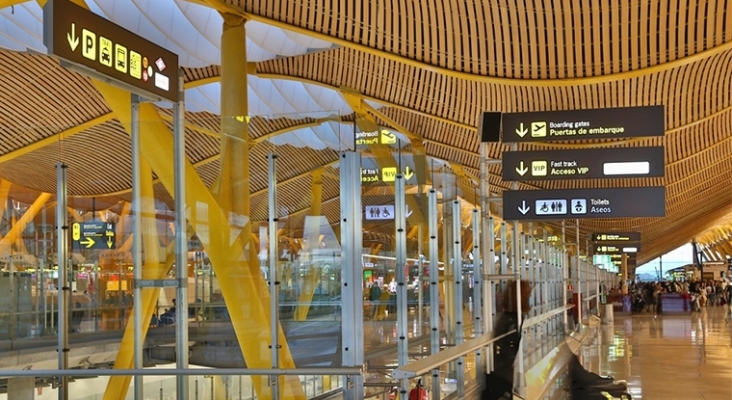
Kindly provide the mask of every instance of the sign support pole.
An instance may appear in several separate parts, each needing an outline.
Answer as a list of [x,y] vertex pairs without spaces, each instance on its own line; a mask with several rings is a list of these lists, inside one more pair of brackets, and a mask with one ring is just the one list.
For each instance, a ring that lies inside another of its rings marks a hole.
[[[360,177],[361,157],[359,152],[347,151],[340,154],[340,184],[341,232],[342,294],[342,322],[343,342],[342,363],[344,367],[355,367],[362,366],[364,362],[363,305],[362,292],[363,282],[362,261],[361,257],[362,249],[361,182]],[[343,400],[359,400],[364,398],[364,375],[348,376],[347,382],[344,386]]]
[[[433,188],[429,190],[428,199],[428,213],[429,247],[430,262],[429,266],[430,294],[430,337],[431,355],[437,354],[440,350],[440,330],[439,307],[439,292],[438,287],[439,281],[438,236],[438,226],[437,221],[438,217],[437,196],[437,191]],[[432,400],[437,400],[441,398],[439,377],[441,376],[439,368],[431,371],[431,392]]]
[[[475,337],[480,337],[483,333],[483,304],[482,300],[483,284],[483,276],[484,270],[482,262],[480,242],[480,211],[476,208],[472,211],[473,255],[473,289],[471,298],[473,305],[473,324]],[[476,359],[475,363],[476,367],[476,376],[482,377],[485,371],[484,366],[485,365],[484,356],[485,348],[481,348],[476,351]]]
[[[403,174],[397,173],[395,181],[395,195],[396,261],[395,269],[396,271],[397,291],[396,295],[397,303],[397,326],[398,348],[398,360],[399,366],[405,366],[408,362],[408,314],[406,276],[406,210],[405,179]],[[400,379],[400,386],[401,398],[406,398],[409,388],[409,384],[408,379]]]
[[[270,153],[268,156],[268,168],[269,188],[268,192],[269,214],[269,271],[268,275],[270,290],[270,305],[271,367],[275,369],[279,368],[279,356],[278,323],[279,317],[278,290],[279,282],[277,276],[277,245],[278,241],[277,236],[277,199],[276,154]],[[278,400],[280,397],[280,376],[273,375],[270,377],[271,385],[272,400]]]
[[[488,143],[481,141],[480,146],[480,209],[482,216],[480,231],[480,235],[482,254],[478,248],[474,258],[474,270],[475,284],[474,293],[476,337],[485,332],[493,331],[493,290],[494,284],[493,279],[486,279],[487,275],[495,274],[495,247],[494,221],[491,215],[489,201],[490,195],[488,150]],[[485,372],[492,372],[492,357],[493,345],[491,344],[485,351]],[[481,376],[482,367],[481,358],[476,358],[478,375]],[[473,227],[474,233],[479,230],[475,223]],[[482,321],[477,320],[482,317]]]
[[579,219],[576,219],[575,222],[575,244],[576,242],[575,260],[577,267],[577,284],[578,302],[577,307],[578,323],[581,324],[585,299],[583,295],[582,288],[582,279],[583,275],[581,271],[582,267],[580,264],[580,236]]
[[[68,196],[68,185],[66,172],[67,166],[59,161],[56,166],[57,172],[57,210],[56,215],[57,237],[57,264],[59,269],[58,302],[58,366],[60,370],[68,369],[68,362],[69,342],[68,338],[69,324],[69,295],[70,289],[68,283],[68,210],[67,206]],[[67,375],[60,378],[60,386],[58,392],[59,400],[69,400],[68,379]]]
[[[142,258],[142,221],[143,217],[141,199],[141,163],[140,116],[140,99],[138,95],[132,93],[131,98],[131,153],[132,175],[132,207],[135,217],[132,234],[133,244],[133,279],[135,283],[133,290],[133,324],[134,334],[133,347],[134,369],[143,369],[142,308],[142,290],[138,283],[142,278],[143,263]],[[143,376],[134,376],[134,399],[139,400],[144,399],[143,382]]]
[[[184,103],[184,96],[183,73],[180,69],[177,76],[179,93],[178,100],[174,105],[174,152],[175,218],[176,276],[178,283],[176,290],[177,305],[176,312],[176,368],[185,369],[189,368],[188,325],[188,272],[186,208],[185,164],[186,158],[185,152]],[[188,376],[178,375],[176,379],[176,391],[178,400],[183,400],[189,398],[188,383]]]
[[[568,305],[567,293],[569,289],[567,286],[569,283],[569,277],[568,270],[569,266],[565,264],[566,246],[566,225],[565,220],[562,220],[562,241],[561,258],[560,265],[562,276],[562,290],[563,296],[562,300],[564,305]],[[563,313],[564,315],[564,329],[567,333],[568,323],[568,318],[567,313]]]
[[[453,213],[452,211],[453,222],[452,226],[453,252],[453,269],[455,289],[454,293],[455,331],[455,345],[459,345],[463,343],[463,299],[462,268],[461,221],[461,208],[460,201],[456,198],[452,203]],[[464,358],[461,357],[456,360],[456,369],[457,393],[459,398],[463,397],[465,389],[464,372]]]

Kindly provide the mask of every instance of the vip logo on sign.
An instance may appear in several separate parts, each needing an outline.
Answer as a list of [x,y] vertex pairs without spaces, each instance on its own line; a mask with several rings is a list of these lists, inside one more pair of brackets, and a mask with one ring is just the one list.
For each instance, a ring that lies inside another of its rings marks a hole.
[[382,181],[385,182],[394,182],[396,179],[397,171],[397,167],[386,167],[382,168]]
[[540,161],[532,161],[531,166],[531,175],[534,176],[546,176],[547,174],[547,163],[548,162],[539,160]]

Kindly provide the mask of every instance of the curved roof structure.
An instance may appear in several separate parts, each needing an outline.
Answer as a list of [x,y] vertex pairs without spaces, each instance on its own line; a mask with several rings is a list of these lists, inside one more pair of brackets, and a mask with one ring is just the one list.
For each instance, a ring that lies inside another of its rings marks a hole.
[[[223,14],[247,17],[248,96],[253,169],[265,168],[264,156],[274,143],[282,159],[280,199],[292,217],[305,215],[311,204],[302,194],[309,193],[313,171],[323,167],[323,214],[336,221],[338,191],[337,152],[353,146],[354,124],[363,110],[379,125],[396,133],[406,144],[404,152],[422,146],[429,159],[460,174],[462,195],[471,198],[479,176],[479,139],[476,129],[482,111],[508,112],[664,105],[666,137],[518,145],[519,149],[665,146],[665,178],[537,182],[518,185],[523,189],[665,185],[667,217],[580,221],[581,232],[612,231],[641,231],[643,243],[642,263],[697,237],[713,259],[730,255],[732,158],[732,3],[721,0],[694,1],[630,0],[616,2],[536,0],[524,2],[504,1],[411,0],[350,2],[329,1],[153,0],[87,0],[86,5],[94,12],[178,54],[185,71],[188,154],[206,184],[215,182],[219,166],[221,41]],[[36,1],[0,0],[0,178],[11,181],[14,198],[31,200],[38,191],[55,192],[54,164],[61,159],[70,166],[70,192],[81,207],[84,199],[94,197],[110,204],[130,196],[129,135],[88,78],[61,67],[56,59],[44,55],[42,9]],[[253,204],[266,204],[267,179],[252,178]],[[500,179],[501,165],[491,165],[489,183],[496,194],[511,186]],[[497,160],[508,147],[498,142],[490,146],[489,156]],[[163,120],[172,121],[167,104],[157,105]],[[266,220],[266,210],[252,208],[254,220]],[[354,111],[353,96],[365,107]],[[160,187],[160,199],[170,199]],[[76,172],[86,179],[72,179]]]

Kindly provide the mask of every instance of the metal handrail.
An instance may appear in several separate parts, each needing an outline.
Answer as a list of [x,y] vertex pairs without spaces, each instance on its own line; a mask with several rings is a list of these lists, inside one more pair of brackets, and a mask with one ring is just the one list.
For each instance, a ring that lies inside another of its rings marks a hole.
[[205,374],[222,376],[227,375],[247,375],[251,376],[260,375],[264,376],[269,375],[336,375],[357,376],[363,374],[363,369],[359,367],[347,367],[333,368],[321,367],[319,368],[305,368],[283,369],[277,368],[267,369],[259,368],[255,369],[243,368],[219,368],[181,369],[177,368],[155,369],[76,369],[54,370],[4,370],[0,373],[0,377],[57,377],[66,376],[87,377],[110,376],[174,376],[179,375],[192,376]]
[[441,351],[398,368],[391,373],[392,377],[398,379],[407,379],[423,375],[428,372],[446,363],[454,360],[480,348],[485,347],[494,342],[504,337],[516,332],[516,330],[512,330],[499,336],[494,337],[493,331],[477,338],[472,339],[461,344]]
[[573,304],[569,304],[555,309],[554,309],[542,314],[525,319],[522,324],[522,329],[525,329],[541,322],[547,320],[552,317],[563,312],[565,312],[571,309],[576,306]]

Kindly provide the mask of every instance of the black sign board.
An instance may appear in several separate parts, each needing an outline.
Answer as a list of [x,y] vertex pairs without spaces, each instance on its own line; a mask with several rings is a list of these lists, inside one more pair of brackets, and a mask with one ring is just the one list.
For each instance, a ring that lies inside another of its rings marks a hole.
[[636,107],[559,111],[512,113],[504,114],[502,120],[504,143],[536,142],[599,139],[621,139],[635,137],[664,136],[664,113],[663,106]]
[[48,53],[55,55],[73,64],[80,65],[101,75],[123,84],[127,88],[144,96],[157,97],[177,102],[179,97],[178,86],[178,56],[171,52],[67,0],[48,0],[44,8],[44,43],[48,49]]
[[612,188],[527,191],[503,191],[503,220],[555,220],[579,218],[613,218],[636,217],[665,217],[665,187],[641,187],[637,188]]
[[634,244],[617,245],[599,244],[594,244],[593,247],[594,254],[620,254],[625,253],[629,255],[634,257],[641,249],[640,244]]
[[563,179],[606,178],[664,177],[664,147],[637,147],[635,148],[614,148],[571,150],[529,151],[507,151],[502,154],[503,168],[502,176],[504,181],[558,180]]
[[84,249],[102,249],[107,250],[116,248],[115,232],[115,224],[107,222],[83,222],[72,224],[72,238],[75,248]]
[[641,238],[640,232],[598,232],[596,233],[592,233],[590,239],[591,243],[607,243],[614,244],[631,243],[635,243],[640,242]]

